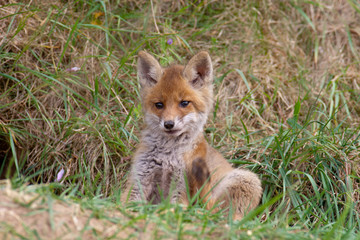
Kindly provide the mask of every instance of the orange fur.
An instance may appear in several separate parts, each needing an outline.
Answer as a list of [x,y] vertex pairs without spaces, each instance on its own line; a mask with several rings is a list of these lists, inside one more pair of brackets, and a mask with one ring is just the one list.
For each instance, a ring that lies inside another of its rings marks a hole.
[[[207,143],[202,133],[202,129],[211,110],[213,101],[212,80],[212,62],[207,52],[201,52],[196,55],[184,66],[176,65],[166,68],[162,68],[153,56],[141,51],[139,52],[138,73],[141,89],[142,101],[146,125],[140,145],[134,157],[128,185],[130,200],[146,200],[157,204],[161,199],[161,195],[167,198],[170,194],[171,201],[187,203],[185,182],[183,178],[185,172],[188,179],[191,198],[201,189],[200,196],[211,210],[216,203],[221,208],[227,208],[231,205],[234,209],[234,219],[241,219],[246,212],[256,207],[260,200],[262,192],[261,183],[257,175],[247,170],[235,169],[213,148]],[[174,184],[174,193],[170,192],[172,184]]]

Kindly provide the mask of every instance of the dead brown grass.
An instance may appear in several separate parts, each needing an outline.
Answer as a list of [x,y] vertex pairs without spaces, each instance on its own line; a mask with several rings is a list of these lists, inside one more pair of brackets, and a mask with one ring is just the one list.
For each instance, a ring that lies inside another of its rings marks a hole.
[[[85,239],[111,238],[122,239],[129,237],[135,231],[131,227],[124,229],[124,223],[129,220],[119,212],[111,211],[104,213],[108,218],[97,218],[91,210],[84,209],[77,204],[71,204],[30,192],[21,192],[12,190],[9,183],[2,182],[4,188],[0,188],[0,196],[1,200],[0,207],[0,235],[2,239],[12,239],[15,237],[25,239],[34,239],[38,238],[45,239],[74,239],[78,238]],[[114,223],[112,219],[116,219],[118,223]]]
[[[238,150],[247,142],[242,138],[231,138],[226,133],[229,129],[244,134],[240,118],[250,132],[259,131],[249,137],[251,142],[278,132],[280,125],[292,117],[295,103],[299,98],[306,98],[301,107],[300,119],[305,120],[308,115],[322,121],[337,112],[332,124],[336,125],[343,121],[347,128],[355,128],[360,125],[359,88],[360,16],[349,1],[316,1],[312,4],[299,1],[275,1],[269,0],[249,1],[205,1],[202,6],[185,2],[155,1],[152,10],[146,1],[129,1],[108,4],[106,13],[98,17],[88,11],[94,7],[90,4],[58,1],[33,1],[27,4],[14,0],[1,2],[9,6],[0,9],[0,42],[6,55],[0,64],[0,71],[20,80],[27,86],[28,91],[18,82],[4,78],[0,80],[0,93],[8,92],[1,97],[0,122],[2,127],[3,151],[9,153],[9,136],[13,137],[17,149],[25,156],[27,173],[39,173],[31,181],[48,183],[55,180],[57,171],[61,168],[66,169],[66,176],[74,176],[87,167],[90,173],[90,179],[83,178],[80,185],[84,188],[84,182],[104,179],[103,193],[108,196],[112,184],[117,184],[125,172],[124,164],[129,161],[136,139],[121,132],[125,130],[138,136],[141,119],[137,113],[132,114],[130,124],[122,126],[130,111],[139,104],[135,70],[135,53],[140,48],[145,48],[157,55],[164,61],[175,58],[174,52],[185,59],[194,54],[181,39],[186,39],[194,51],[209,50],[213,59],[217,77],[224,76],[224,80],[215,87],[219,104],[216,119],[210,119],[208,126],[215,126],[214,141],[229,155],[248,155],[259,160],[258,149]],[[78,19],[84,20],[83,24],[89,24],[98,19],[99,28],[79,27],[74,35],[71,30]],[[160,43],[167,35],[174,38],[173,49],[169,50]],[[359,153],[356,149],[350,160],[352,169],[359,175],[357,159]],[[94,104],[94,90],[99,79],[104,80],[98,84],[98,106]],[[112,41],[107,42],[107,33],[100,28],[107,29],[118,42]],[[125,21],[118,17],[131,12],[137,13]],[[191,4],[182,14],[171,14]],[[74,67],[82,68],[77,72],[68,71]],[[50,170],[42,171],[44,165],[49,166]],[[247,82],[243,78],[236,69],[241,70]],[[311,109],[324,113],[317,115]],[[314,127],[314,136],[320,127]],[[105,27],[105,14],[109,20]],[[233,116],[231,125],[226,122]],[[150,35],[151,40],[143,40]]]
[[[134,238],[141,239],[157,239],[162,238],[171,239],[175,239],[175,234],[163,227],[159,222],[155,223],[150,219],[144,218],[138,213],[131,213],[127,216],[115,208],[102,208],[97,206],[95,210],[80,205],[68,200],[63,200],[55,199],[51,195],[40,194],[36,193],[36,188],[41,188],[41,186],[35,186],[31,188],[13,190],[9,181],[3,179],[0,183],[0,235],[1,239],[62,239],[130,239]],[[189,221],[181,226],[187,239],[195,239],[190,233],[194,231],[200,232],[205,230]],[[205,231],[204,237],[211,238],[221,237],[223,234],[220,229],[209,231]],[[155,214],[159,219],[159,215],[164,215],[164,209]],[[190,231],[187,235],[185,231]]]
[[[223,116],[229,115],[231,112],[249,121],[248,126],[255,130],[261,128],[266,129],[269,135],[277,131],[279,120],[284,122],[291,116],[294,104],[299,96],[305,95],[302,91],[310,90],[310,95],[314,100],[323,89],[321,98],[327,105],[331,102],[330,92],[327,86],[330,76],[332,81],[339,81],[339,85],[348,86],[353,86],[355,91],[360,91],[356,83],[359,77],[359,67],[356,56],[351,50],[346,30],[347,26],[352,37],[354,51],[359,52],[359,46],[360,35],[356,34],[360,18],[353,7],[349,5],[348,1],[319,1],[319,7],[309,4],[301,5],[305,13],[310,19],[315,28],[313,29],[300,13],[289,3],[274,1],[259,1],[256,17],[245,15],[250,11],[240,3],[229,3],[228,8],[238,9],[238,15],[221,14],[220,18],[229,18],[226,30],[221,29],[221,37],[227,40],[237,40],[243,42],[245,46],[242,50],[236,45],[228,44],[228,52],[224,57],[224,63],[231,68],[241,69],[245,74],[250,69],[261,82],[253,81],[247,75],[250,89],[256,89],[252,95],[256,109],[261,109],[263,104],[266,110],[258,117],[254,111],[243,106],[226,106],[230,99],[242,99],[248,91],[241,76],[235,72],[227,76],[220,89],[218,95],[222,105],[221,109],[227,109]],[[350,96],[348,104],[352,113],[358,116],[357,105]],[[313,101],[303,103],[304,114],[310,108]],[[299,89],[300,77],[306,84],[303,90]],[[347,116],[342,107],[337,114]],[[358,126],[360,121],[356,120],[350,125]],[[315,48],[317,40],[319,47]],[[234,108],[239,110],[234,113]]]
[[[59,166],[66,166],[66,176],[79,174],[79,167],[90,167],[91,176],[95,177],[104,168],[109,174],[110,165],[115,165],[115,172],[120,178],[124,173],[121,167],[127,157],[113,154],[110,160],[105,160],[110,150],[118,147],[104,142],[104,137],[97,129],[107,129],[104,134],[113,134],[110,122],[115,118],[120,121],[126,118],[126,108],[118,110],[119,104],[122,100],[117,97],[110,99],[108,106],[111,110],[110,114],[103,112],[91,114],[93,99],[91,90],[95,89],[95,79],[102,75],[101,65],[105,56],[96,58],[87,58],[83,56],[102,56],[99,46],[105,39],[103,32],[91,29],[84,29],[73,40],[67,50],[63,50],[66,46],[71,29],[58,27],[58,23],[71,27],[80,16],[88,9],[84,6],[63,5],[61,1],[53,2],[33,1],[29,4],[23,4],[18,1],[3,1],[7,6],[3,8],[0,14],[0,18],[4,18],[0,26],[0,44],[4,45],[9,57],[0,63],[0,70],[25,83],[27,90],[15,81],[7,79],[1,79],[0,92],[12,91],[1,98],[1,105],[6,107],[1,109],[0,120],[5,133],[12,133],[17,148],[21,150],[26,157],[26,166],[31,167],[33,173],[45,166],[51,166],[51,171],[34,178],[36,182],[51,182],[55,180]],[[101,96],[107,96],[108,90],[100,84],[98,91]],[[49,16],[58,15],[57,24],[50,24]],[[108,62],[115,75],[117,66],[115,62]],[[109,190],[111,176],[106,181],[105,193]],[[72,73],[69,69],[75,67],[81,68],[80,72]],[[10,138],[5,136],[4,147]],[[104,105],[103,99],[99,99],[99,104]],[[64,96],[64,85],[68,89]],[[62,55],[62,64],[58,64]],[[51,8],[51,15],[46,11]],[[10,153],[9,146],[5,152]],[[14,123],[15,118],[21,121]],[[90,44],[91,41],[99,44]],[[10,90],[15,87],[15,91]]]

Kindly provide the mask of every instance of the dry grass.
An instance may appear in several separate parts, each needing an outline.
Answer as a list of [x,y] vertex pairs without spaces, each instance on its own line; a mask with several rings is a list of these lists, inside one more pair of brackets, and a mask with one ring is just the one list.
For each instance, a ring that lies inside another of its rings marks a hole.
[[[343,187],[352,184],[351,196],[360,212],[359,180],[360,172],[359,162],[360,156],[359,134],[360,124],[360,5],[354,0],[284,1],[261,0],[255,1],[206,1],[198,3],[163,1],[153,1],[153,6],[147,1],[132,1],[104,3],[88,1],[32,1],[28,3],[0,0],[0,108],[0,157],[5,165],[13,165],[11,174],[18,172],[28,183],[53,183],[60,169],[66,170],[61,182],[65,186],[77,186],[80,195],[95,195],[112,196],[120,187],[141,128],[141,116],[135,70],[136,52],[140,49],[145,49],[157,56],[163,64],[180,62],[201,50],[209,51],[214,63],[216,76],[216,103],[214,115],[209,118],[207,138],[236,164],[246,163],[261,175],[269,197],[286,190],[282,181],[287,182],[297,191],[306,194],[298,198],[303,200],[328,189],[321,172],[326,170],[340,196]],[[314,189],[311,181],[297,172],[304,172],[313,177],[318,189]],[[342,196],[334,204],[342,207],[347,198]],[[293,175],[282,175],[282,166],[285,172],[294,171]],[[165,43],[170,37],[175,41],[171,46]],[[290,199],[286,207],[291,207]]]
[[[83,208],[77,204],[69,204],[64,201],[47,197],[31,192],[24,191],[20,192],[12,190],[10,183],[6,183],[0,191],[0,196],[2,200],[0,206],[0,235],[2,239],[13,239],[14,236],[19,239],[33,239],[37,238],[44,239],[73,239],[80,238],[85,239],[110,238],[126,238],[136,231],[131,228],[124,229],[124,224],[130,220],[124,216],[120,212],[106,211],[107,218],[98,218],[93,211]],[[116,219],[118,223],[114,223],[112,219]]]
[[[54,181],[56,172],[60,166],[66,166],[66,175],[77,175],[81,167],[88,167],[93,179],[103,169],[109,172],[110,164],[114,165],[116,173],[122,176],[122,165],[127,158],[128,150],[120,151],[114,151],[124,146],[115,146],[110,142],[104,142],[105,134],[122,136],[113,131],[114,120],[125,121],[128,110],[123,106],[122,99],[117,96],[112,96],[108,100],[109,90],[115,94],[114,88],[108,90],[96,80],[107,73],[102,72],[101,67],[106,56],[99,46],[104,39],[103,31],[91,29],[82,29],[70,40],[71,31],[70,27],[74,24],[76,19],[82,15],[81,6],[63,5],[59,2],[45,4],[33,1],[31,5],[17,4],[4,7],[2,13],[2,42],[8,55],[2,60],[1,67],[3,73],[8,74],[17,80],[2,78],[1,92],[4,92],[1,99],[1,105],[6,106],[1,113],[1,120],[5,134],[11,134],[17,147],[26,157],[26,166],[31,167],[30,174],[46,166],[50,166],[52,170],[41,174],[35,178],[35,182],[49,182]],[[114,58],[113,62],[107,61],[112,73],[116,74],[117,65]],[[53,15],[58,17],[56,23],[51,24],[50,20]],[[73,73],[70,69],[74,67],[81,68],[79,72]],[[114,79],[110,79],[109,86],[114,84]],[[95,94],[100,96],[95,103]],[[131,144],[126,143],[126,147],[131,148]],[[51,15],[46,11],[50,7]],[[109,185],[109,179],[106,179],[106,185]],[[42,9],[34,9],[37,5]],[[69,15],[67,10],[74,14]],[[133,91],[129,86],[128,90]]]

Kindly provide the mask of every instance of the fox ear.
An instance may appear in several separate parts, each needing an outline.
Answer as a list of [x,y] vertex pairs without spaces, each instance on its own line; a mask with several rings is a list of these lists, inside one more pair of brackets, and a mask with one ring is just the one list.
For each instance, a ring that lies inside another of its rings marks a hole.
[[211,59],[208,53],[204,51],[202,51],[197,54],[191,58],[187,65],[185,67],[183,71],[184,76],[189,82],[193,87],[197,89],[203,87],[204,85],[211,84],[213,80],[213,69]]
[[141,87],[150,87],[156,84],[159,80],[162,74],[162,69],[158,61],[151,55],[141,50],[138,54],[138,61],[137,66],[138,76]]

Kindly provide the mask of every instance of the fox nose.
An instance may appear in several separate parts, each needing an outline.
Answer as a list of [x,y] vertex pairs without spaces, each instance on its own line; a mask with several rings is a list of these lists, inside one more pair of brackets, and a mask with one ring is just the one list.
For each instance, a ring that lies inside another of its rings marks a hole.
[[175,124],[174,121],[170,121],[172,120],[168,121],[165,121],[164,123],[164,127],[169,130],[173,128]]

